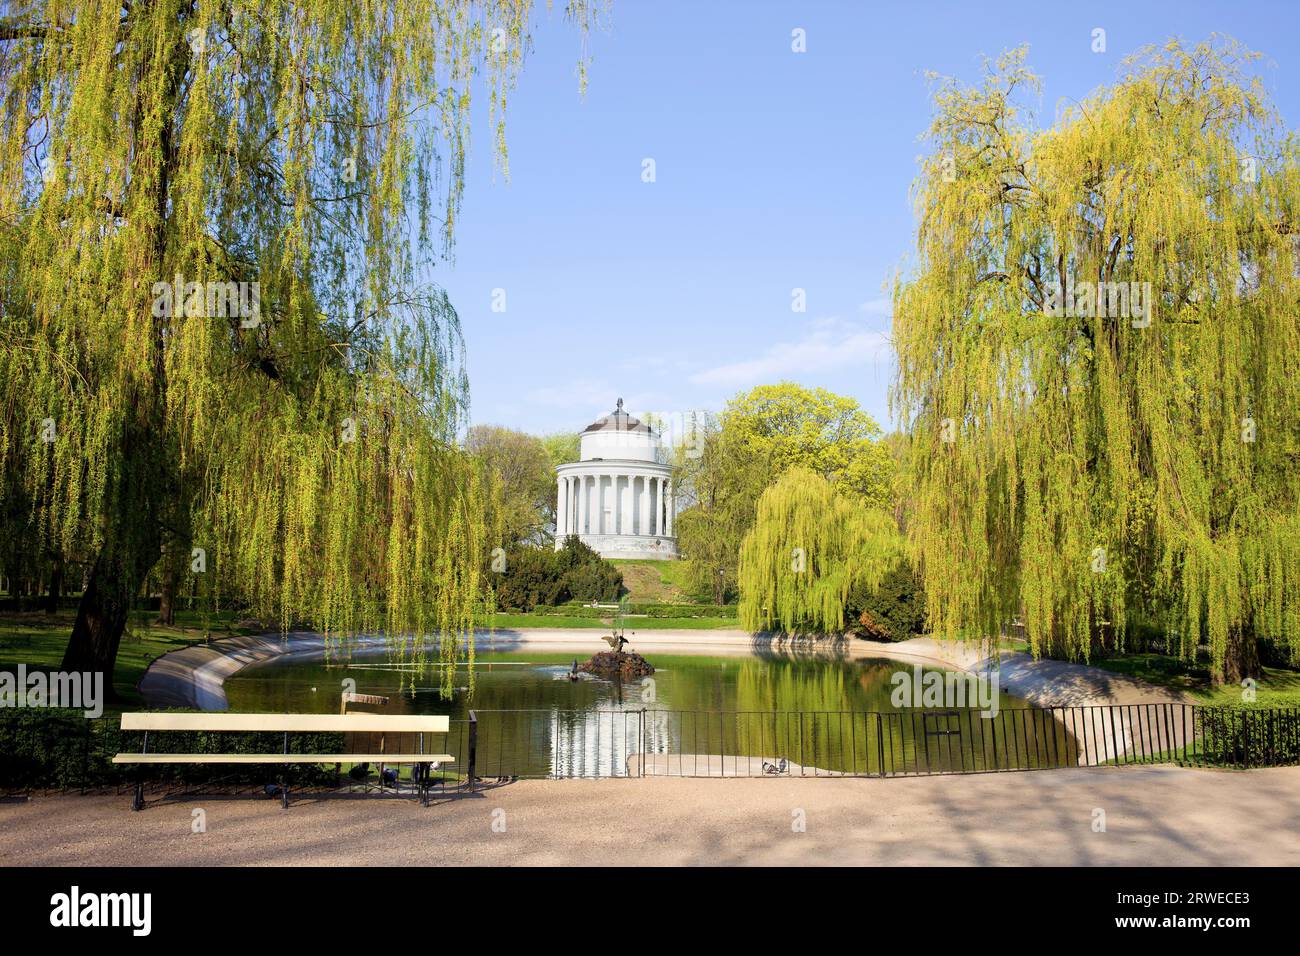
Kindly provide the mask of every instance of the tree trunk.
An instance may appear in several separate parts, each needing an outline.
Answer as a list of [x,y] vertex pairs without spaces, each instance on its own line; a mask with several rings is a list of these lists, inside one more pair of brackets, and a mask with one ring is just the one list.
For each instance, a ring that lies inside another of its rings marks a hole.
[[61,666],[62,671],[102,673],[108,699],[115,698],[112,680],[117,653],[133,599],[138,592],[152,562],[142,556],[140,560],[124,562],[102,551],[90,574],[90,578],[80,600],[71,636]]
[[108,533],[97,557],[80,600],[74,625],[62,664],[63,671],[102,673],[109,698],[113,698],[112,679],[117,652],[132,604],[153,565],[160,559],[162,542],[158,516],[160,502],[169,500],[173,493],[159,403],[153,393],[144,400],[133,401],[136,417],[127,421],[118,453],[118,478],[104,522]]
[[1229,632],[1223,667],[1215,671],[1215,683],[1222,685],[1240,685],[1241,681],[1247,678],[1258,679],[1262,673],[1257,644],[1253,630],[1249,628],[1234,628]]
[[46,613],[51,614],[57,613],[60,600],[62,596],[64,573],[64,563],[62,557],[57,557],[53,563],[48,592],[45,605]]
[[165,626],[173,626],[175,622],[175,601],[177,585],[177,577],[173,561],[169,560],[170,556],[165,556],[161,590],[158,623]]

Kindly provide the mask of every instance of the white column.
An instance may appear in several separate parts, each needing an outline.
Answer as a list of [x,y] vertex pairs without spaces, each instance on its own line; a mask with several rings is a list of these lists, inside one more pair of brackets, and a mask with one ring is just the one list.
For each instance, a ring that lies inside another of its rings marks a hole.
[[620,484],[621,474],[616,472],[610,475],[611,484],[610,499],[610,533],[621,533],[621,493]]
[[668,479],[666,483],[666,496],[665,501],[666,523],[666,537],[672,537],[674,533],[674,509],[673,487],[671,479]]
[[603,534],[608,533],[606,526],[606,498],[604,486],[606,475],[602,474],[596,477],[597,526],[594,533]]
[[659,505],[660,479],[656,477],[651,479],[651,516],[650,533],[657,535],[660,533],[659,516]]
[[579,533],[582,519],[581,494],[582,484],[582,478],[579,476],[571,479],[572,510],[570,520],[570,533],[575,534]]
[[641,535],[648,535],[650,510],[649,503],[649,476],[641,476],[642,488],[642,492],[639,503],[639,521],[637,529],[637,533]]
[[624,475],[625,485],[621,490],[619,499],[620,505],[620,533],[627,535],[633,533],[633,523],[632,492],[634,476],[630,474]]
[[560,475],[557,479],[557,496],[555,530],[555,534],[557,541],[563,538],[565,531],[565,526],[567,515],[567,479]]
[[578,477],[577,499],[577,516],[578,520],[575,531],[580,534],[586,533],[586,529],[589,511],[589,498],[586,474]]
[[576,522],[576,510],[575,479],[571,476],[566,479],[566,536],[573,533]]
[[655,515],[656,533],[658,537],[663,537],[665,532],[664,519],[665,481],[661,476],[657,481],[656,511]]

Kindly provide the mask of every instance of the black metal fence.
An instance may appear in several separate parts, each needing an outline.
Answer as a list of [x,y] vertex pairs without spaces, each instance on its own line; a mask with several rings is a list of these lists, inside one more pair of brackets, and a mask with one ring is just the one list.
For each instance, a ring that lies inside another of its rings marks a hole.
[[[1300,709],[1239,709],[1168,703],[999,710],[984,714],[974,710],[747,712],[639,710],[482,710],[451,722],[447,734],[423,734],[423,752],[452,754],[455,762],[438,767],[435,788],[467,787],[471,781],[510,778],[589,778],[663,776],[886,776],[1007,771],[1136,764],[1167,764],[1243,768],[1300,764]],[[138,749],[138,735],[122,732],[115,717],[87,720],[72,711],[0,711],[0,791],[129,788],[133,769],[111,764],[113,753]],[[193,752],[260,749],[256,735],[191,733],[173,748]],[[215,773],[209,766],[157,767],[157,783],[196,785]],[[294,767],[294,782],[324,788],[339,780],[332,768]],[[320,741],[296,734],[290,751],[320,752]],[[260,769],[240,771],[250,786],[258,785]]]
[[479,775],[486,777],[755,776],[891,776],[1170,763],[1182,765],[1248,768],[1300,764],[1300,709],[1235,709],[1173,703],[1001,709],[985,713],[974,710],[743,712],[644,710],[568,711],[477,711]]

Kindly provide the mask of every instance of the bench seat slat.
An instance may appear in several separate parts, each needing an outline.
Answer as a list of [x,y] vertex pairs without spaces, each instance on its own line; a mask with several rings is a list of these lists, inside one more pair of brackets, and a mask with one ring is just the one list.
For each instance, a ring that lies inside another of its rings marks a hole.
[[112,764],[157,764],[178,763],[201,764],[263,764],[280,763],[289,764],[372,763],[401,764],[430,763],[454,763],[457,758],[448,754],[215,754],[121,753],[114,756]]
[[361,714],[334,715],[330,714],[236,713],[164,713],[130,712],[121,715],[121,730],[128,731],[250,731],[275,732],[368,732],[407,733],[449,733],[450,719],[445,715]]

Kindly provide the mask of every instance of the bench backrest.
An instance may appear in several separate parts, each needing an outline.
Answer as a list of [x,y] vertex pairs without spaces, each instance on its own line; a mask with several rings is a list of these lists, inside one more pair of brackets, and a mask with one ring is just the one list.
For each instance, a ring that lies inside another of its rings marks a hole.
[[121,714],[121,729],[136,731],[247,731],[280,732],[339,732],[448,733],[450,720],[446,715],[331,714],[235,713],[150,713],[137,712]]

